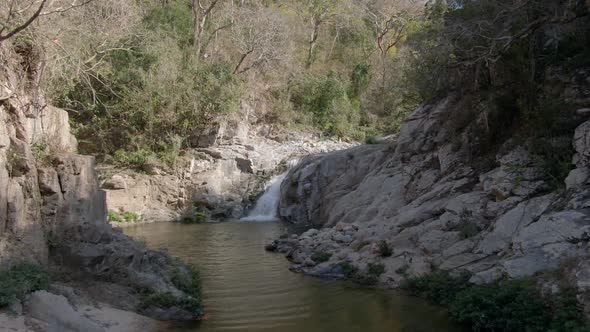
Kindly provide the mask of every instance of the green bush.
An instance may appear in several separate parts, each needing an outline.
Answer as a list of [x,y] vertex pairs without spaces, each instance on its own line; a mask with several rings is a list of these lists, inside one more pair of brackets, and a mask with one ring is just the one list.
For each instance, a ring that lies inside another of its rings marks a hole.
[[241,93],[242,80],[233,74],[232,65],[222,62],[205,62],[195,53],[193,23],[188,1],[170,1],[166,6],[144,4],[145,10],[144,19],[123,43],[126,47],[106,53],[101,59],[101,65],[92,67],[87,73],[74,78],[53,99],[58,106],[75,111],[70,113],[74,131],[80,142],[80,152],[91,154],[113,155],[114,162],[125,167],[141,168],[149,158],[155,158],[172,165],[182,148],[220,115],[238,110]]
[[120,213],[116,211],[110,210],[107,213],[107,217],[108,221],[113,222],[132,222],[130,223],[136,222],[140,220],[140,217],[137,213],[127,211]]
[[365,271],[362,274],[359,270],[350,277],[353,281],[361,285],[365,285],[369,286],[377,284],[379,280],[380,275],[385,272],[385,266],[381,263],[368,263]]
[[31,150],[38,166],[43,167],[52,166],[56,166],[58,161],[56,157],[57,150],[56,152],[47,144],[43,142],[34,143],[31,147]]
[[176,258],[173,262],[174,266],[171,278],[172,283],[180,290],[186,294],[180,297],[175,297],[172,293],[166,292],[158,292],[148,291],[143,294],[140,305],[142,309],[152,306],[166,308],[177,306],[191,312],[198,312],[202,307],[201,283],[200,276],[197,270],[190,266],[186,267],[182,266],[183,264]]
[[470,326],[473,331],[529,331],[545,331],[549,317],[546,308],[533,283],[527,280],[508,281],[492,285],[472,286],[458,292],[450,304],[450,314],[453,319],[460,323]]
[[469,275],[465,274],[455,278],[445,271],[439,271],[421,276],[408,277],[403,282],[402,287],[414,295],[420,297],[425,298],[437,304],[450,304],[453,300],[456,294],[469,286]]
[[172,276],[172,280],[173,284],[193,299],[185,301],[185,306],[190,306],[192,311],[198,310],[201,306],[201,301],[202,297],[201,290],[201,281],[199,272],[192,266],[188,266],[184,273],[179,267],[176,267]]
[[145,309],[152,306],[163,308],[169,308],[177,306],[190,312],[195,312],[201,309],[200,301],[191,297],[183,297],[179,298],[175,297],[172,293],[168,292],[153,292],[142,295],[140,304],[140,308]]
[[573,290],[567,288],[556,294],[548,294],[542,296],[533,280],[528,278],[511,280],[505,280],[486,285],[473,285],[468,282],[469,276],[466,274],[455,277],[446,272],[438,271],[427,275],[407,278],[403,286],[407,290],[413,294],[427,299],[435,303],[448,306],[450,316],[453,320],[466,326],[472,331],[535,332],[590,332],[590,326]]
[[311,258],[314,262],[319,263],[325,262],[329,260],[331,258],[332,254],[333,253],[330,253],[322,251],[316,251],[312,254]]
[[8,270],[0,273],[0,308],[8,306],[25,295],[34,291],[46,289],[49,285],[49,276],[41,267],[31,264],[24,264],[15,266]]
[[355,65],[351,73],[351,88],[350,86],[351,92],[348,94],[356,98],[360,98],[361,94],[368,88],[372,78],[371,75],[371,66],[366,63],[360,63]]
[[139,221],[140,218],[139,215],[133,212],[126,211],[121,214],[123,218],[126,222],[135,222]]
[[358,268],[347,261],[344,261],[337,264],[342,268],[342,269],[344,276],[348,278],[353,278],[358,272]]
[[365,270],[361,271],[358,268],[347,261],[342,261],[337,264],[342,270],[343,275],[348,279],[358,284],[369,286],[374,285],[378,282],[380,275],[385,272],[385,266],[381,263],[368,263]]
[[107,213],[107,218],[109,222],[122,222],[123,220],[122,216],[117,212],[112,210],[109,210]]
[[583,308],[577,300],[576,291],[570,288],[566,288],[552,298],[550,305],[553,314],[551,323],[548,332],[590,332],[590,325],[584,312]]
[[165,308],[169,308],[174,306],[178,304],[178,300],[172,293],[166,292],[165,293],[159,292],[148,293],[143,295],[142,297],[140,306],[144,309],[150,306]]
[[117,165],[121,167],[130,167],[134,168],[138,170],[142,170],[144,166],[152,156],[153,158],[155,154],[151,151],[146,149],[141,149],[132,152],[121,149],[116,150],[113,156],[113,162]]
[[353,103],[349,98],[347,91],[348,83],[340,78],[335,72],[331,72],[325,76],[320,76],[306,75],[290,83],[289,88],[291,95],[290,99],[293,105],[295,110],[301,113],[311,115],[313,124],[327,135],[346,137],[357,135],[356,131],[360,121],[360,112],[358,107],[358,103]]

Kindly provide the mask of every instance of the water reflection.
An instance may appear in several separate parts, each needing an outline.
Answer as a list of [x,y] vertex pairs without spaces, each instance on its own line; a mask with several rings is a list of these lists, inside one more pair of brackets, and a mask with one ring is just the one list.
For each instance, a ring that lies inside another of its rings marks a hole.
[[167,223],[143,225],[124,229],[131,236],[144,239],[151,248],[167,248],[170,253],[198,267],[203,278],[204,298],[207,320],[199,323],[176,324],[166,330],[181,331],[319,331],[339,331],[433,332],[458,331],[448,323],[444,310],[431,306],[420,300],[390,291],[382,291],[360,288],[345,282],[316,279],[293,273],[288,270],[288,263],[283,256],[264,251],[264,245],[286,231],[286,225],[279,223],[226,222],[228,223],[187,225]]

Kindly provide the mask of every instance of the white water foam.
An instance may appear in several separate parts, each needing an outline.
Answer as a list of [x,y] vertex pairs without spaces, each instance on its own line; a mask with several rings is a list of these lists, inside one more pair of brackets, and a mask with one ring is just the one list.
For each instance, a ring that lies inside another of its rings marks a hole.
[[280,190],[281,184],[287,173],[287,171],[271,179],[268,183],[264,193],[257,201],[254,209],[249,212],[248,216],[241,218],[242,221],[258,221],[262,222],[267,221],[274,221],[278,220],[278,207],[280,195]]

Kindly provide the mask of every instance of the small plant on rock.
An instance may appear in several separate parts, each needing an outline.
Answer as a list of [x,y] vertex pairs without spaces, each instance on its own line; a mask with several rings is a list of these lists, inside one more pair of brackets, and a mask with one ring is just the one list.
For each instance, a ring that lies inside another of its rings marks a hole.
[[109,210],[107,214],[107,218],[109,222],[132,222],[130,223],[136,222],[140,220],[140,216],[137,214],[133,212],[128,211],[120,213],[116,211],[110,210]]
[[109,210],[107,214],[107,218],[109,222],[122,222],[123,218],[122,217],[118,212],[111,210]]
[[342,268],[343,275],[344,274],[347,278],[351,278],[355,276],[358,272],[358,268],[347,261],[344,261],[337,264]]
[[31,150],[35,158],[37,165],[42,167],[55,166],[57,165],[58,161],[56,157],[56,153],[55,149],[52,149],[49,145],[44,142],[35,143],[31,146]]
[[319,263],[325,262],[329,260],[331,258],[332,254],[327,252],[321,251],[316,251],[312,254],[311,258],[314,262]]
[[127,222],[135,222],[139,221],[140,218],[139,215],[133,212],[125,211],[127,212],[123,212],[122,215],[123,219]]
[[392,248],[389,245],[385,240],[381,240],[378,245],[379,251],[381,257],[388,257],[392,256],[393,252]]
[[464,240],[472,237],[478,234],[480,230],[479,229],[477,225],[473,222],[468,220],[464,220],[458,225],[459,235],[460,239]]

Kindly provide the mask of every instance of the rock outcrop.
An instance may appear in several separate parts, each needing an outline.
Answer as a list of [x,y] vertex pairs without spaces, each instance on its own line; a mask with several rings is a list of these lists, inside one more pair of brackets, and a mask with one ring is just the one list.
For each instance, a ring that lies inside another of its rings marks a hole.
[[[588,300],[588,271],[590,231],[590,122],[585,112],[574,112],[590,105],[589,71],[581,69],[568,83],[568,91],[577,91],[573,112],[564,109],[562,120],[576,130],[550,139],[513,136],[494,146],[496,109],[480,101],[473,103],[468,97],[452,95],[433,104],[422,106],[407,118],[395,143],[388,145],[363,146],[309,158],[290,171],[281,188],[280,214],[285,220],[315,227],[299,236],[276,240],[268,249],[285,252],[294,264],[292,269],[313,275],[344,277],[343,261],[363,272],[369,263],[382,263],[386,270],[379,278],[379,284],[396,288],[406,275],[419,275],[438,269],[470,272],[474,283],[488,283],[504,277],[531,276],[544,271],[561,269]],[[571,170],[564,182],[556,183],[553,171],[546,163],[573,148],[575,154],[569,157],[572,163],[558,163],[562,170]],[[331,254],[326,262],[314,262],[313,257],[317,252]],[[540,155],[537,148],[540,144],[547,153]],[[569,103],[574,102],[566,96],[558,96]],[[384,247],[389,247],[392,253],[383,254]]]
[[103,289],[117,288],[131,300],[122,305],[120,301],[111,298],[112,305],[126,310],[141,311],[155,318],[178,319],[198,319],[201,315],[200,310],[190,311],[180,308],[159,308],[145,305],[140,307],[140,296],[152,293],[168,293],[180,302],[189,299],[196,300],[173,281],[182,278],[190,278],[191,272],[187,267],[171,258],[166,253],[149,250],[114,229],[107,223],[105,191],[100,190],[93,156],[76,155],[77,147],[75,138],[71,135],[66,111],[47,105],[28,77],[23,77],[20,66],[25,60],[2,45],[0,52],[0,270],[25,262],[34,263],[68,277],[67,283],[84,280],[84,284],[100,281],[105,282]]
[[[227,119],[200,136],[194,143],[195,147],[185,150],[178,159],[174,167],[163,165],[149,165],[144,174],[128,170],[120,170],[105,165],[99,168],[103,178],[102,187],[106,193],[108,209],[118,212],[134,212],[145,222],[169,221],[198,216],[203,219],[239,218],[264,188],[264,184],[274,173],[286,171],[288,162],[309,154],[332,151],[353,146],[349,143],[326,140],[321,141],[311,135],[300,134],[281,137],[272,137],[258,126],[250,123],[246,115],[245,119]],[[242,107],[241,113],[248,115],[248,107]]]

